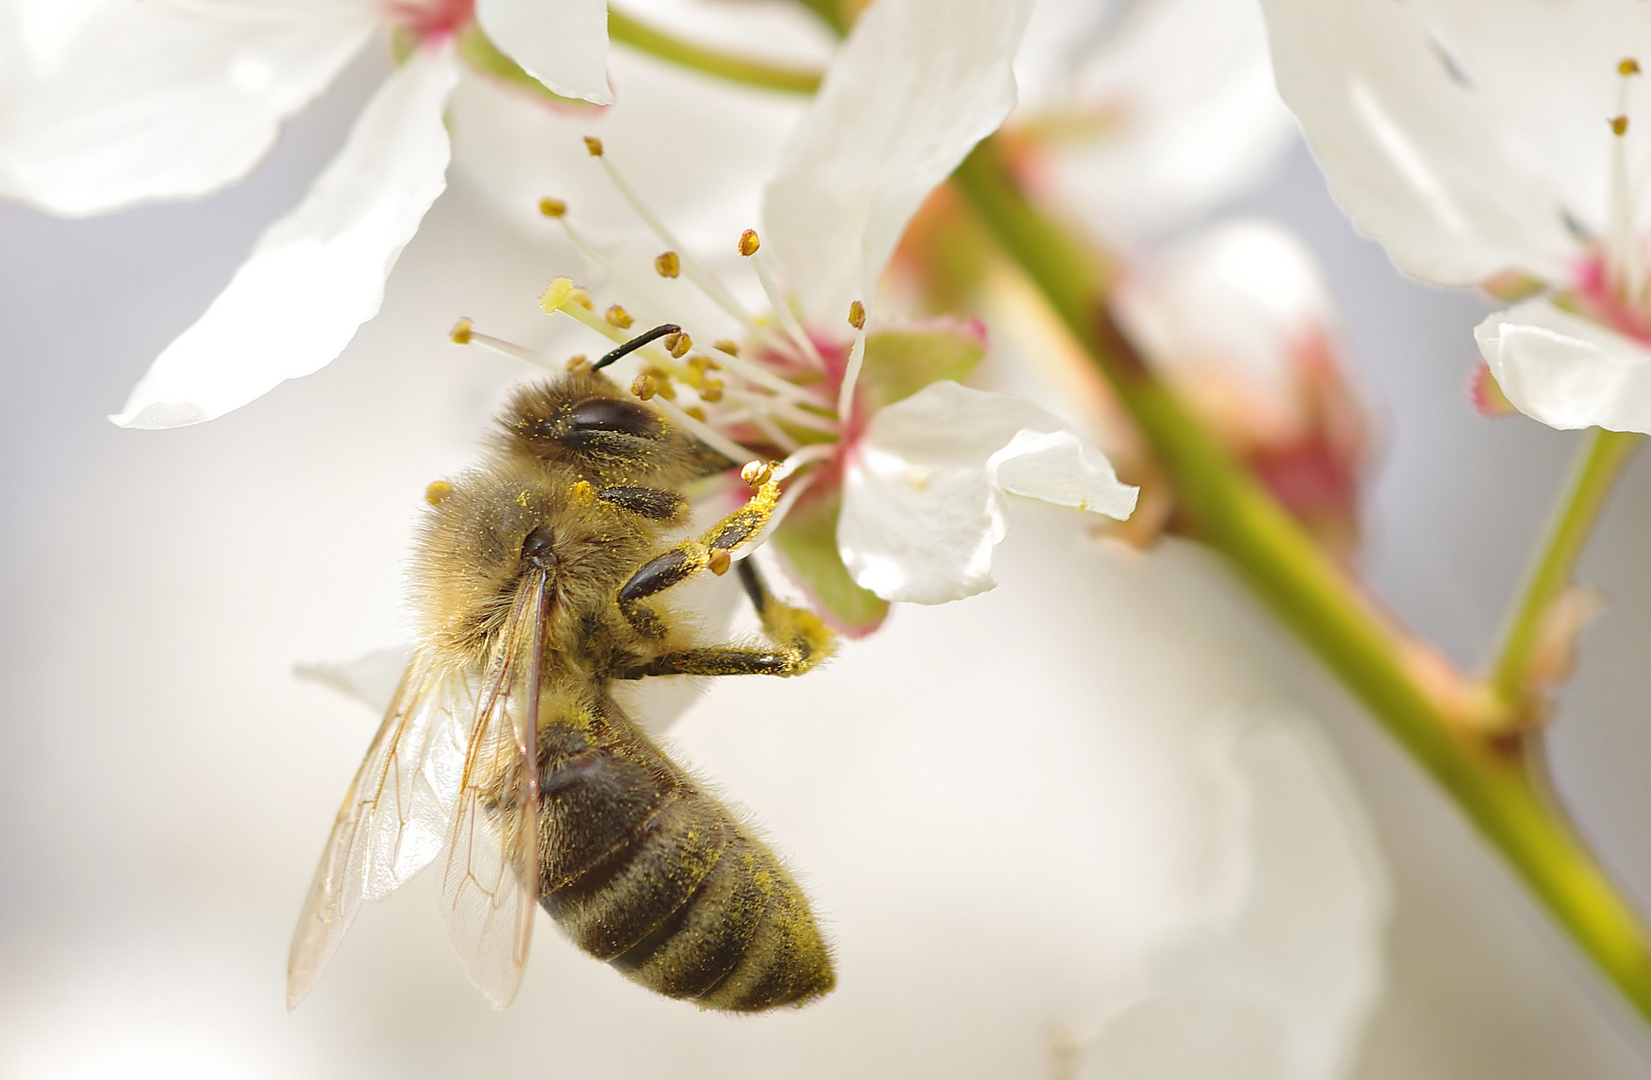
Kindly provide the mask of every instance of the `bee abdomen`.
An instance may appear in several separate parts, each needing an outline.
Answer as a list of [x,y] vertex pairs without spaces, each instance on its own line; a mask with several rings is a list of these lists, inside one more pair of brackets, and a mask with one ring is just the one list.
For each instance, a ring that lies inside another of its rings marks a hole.
[[771,851],[740,828],[720,805],[703,796],[723,816],[730,840],[694,895],[644,939],[611,962],[637,982],[667,996],[695,999],[706,1007],[734,1011],[758,1011],[785,1005],[802,1004],[831,990],[835,981],[829,955],[804,895]]
[[745,832],[716,799],[690,787],[673,792],[635,835],[570,882],[547,893],[541,902],[582,949],[609,962],[639,984],[667,996],[697,1000],[708,1008],[751,1012],[806,1001],[828,992],[835,983],[829,956],[804,895],[769,848]]

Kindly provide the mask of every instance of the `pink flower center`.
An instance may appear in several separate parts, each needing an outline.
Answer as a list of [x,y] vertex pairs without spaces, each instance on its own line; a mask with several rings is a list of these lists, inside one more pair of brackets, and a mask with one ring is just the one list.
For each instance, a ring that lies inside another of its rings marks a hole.
[[1624,297],[1622,288],[1615,283],[1604,254],[1596,249],[1577,264],[1572,295],[1587,316],[1641,343],[1651,344],[1651,321],[1648,312]]
[[474,0],[386,0],[387,15],[390,20],[410,33],[423,45],[438,42],[450,37],[472,20]]

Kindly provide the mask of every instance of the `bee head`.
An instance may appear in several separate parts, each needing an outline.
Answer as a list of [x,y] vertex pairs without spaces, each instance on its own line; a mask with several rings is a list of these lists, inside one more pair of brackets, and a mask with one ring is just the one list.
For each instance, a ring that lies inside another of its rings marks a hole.
[[507,458],[569,467],[579,476],[602,482],[641,481],[670,484],[730,467],[728,462],[673,425],[655,409],[628,395],[600,372],[575,372],[556,382],[533,384],[517,388],[499,418],[500,431],[494,442]]

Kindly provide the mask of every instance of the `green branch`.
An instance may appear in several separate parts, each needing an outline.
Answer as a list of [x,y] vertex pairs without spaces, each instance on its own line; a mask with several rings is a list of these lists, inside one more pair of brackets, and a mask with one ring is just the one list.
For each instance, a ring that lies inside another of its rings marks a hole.
[[611,39],[666,61],[729,81],[771,90],[806,94],[814,92],[820,84],[821,74],[817,71],[774,65],[731,53],[687,42],[626,15],[610,6],[608,16],[608,31]]
[[1175,483],[1178,499],[1199,538],[1226,556],[1240,576],[1325,663],[1461,808],[1583,950],[1651,1023],[1651,953],[1642,924],[1559,813],[1546,802],[1519,747],[1486,740],[1434,698],[1408,665],[1406,650],[1389,625],[1369,607],[1308,535],[1153,375],[1118,329],[1107,307],[1105,274],[1072,232],[1038,212],[1017,189],[994,137],[984,141],[953,175],[954,182],[1006,253],[1016,262],[1111,384]]
[[1502,645],[1491,672],[1492,687],[1508,709],[1523,711],[1533,690],[1529,678],[1532,661],[1542,641],[1547,616],[1572,579],[1577,562],[1616,481],[1642,439],[1639,434],[1615,432],[1595,428],[1589,432],[1565,496],[1559,507],[1520,597],[1509,618]]

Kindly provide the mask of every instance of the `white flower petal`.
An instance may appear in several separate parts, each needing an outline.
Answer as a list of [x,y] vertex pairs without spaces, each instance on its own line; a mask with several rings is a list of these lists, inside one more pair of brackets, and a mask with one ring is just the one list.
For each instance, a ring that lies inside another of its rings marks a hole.
[[253,400],[285,380],[311,374],[335,358],[382,303],[385,279],[433,201],[443,191],[450,144],[441,114],[457,73],[450,51],[417,53],[387,79],[361,115],[342,150],[320,175],[300,206],[265,231],[249,258],[204,315],[166,349],[135,388],[116,424],[139,428],[174,427],[212,419]]
[[986,470],[990,483],[1006,492],[1123,520],[1134,512],[1139,489],[1119,482],[1110,463],[1100,451],[1069,431],[1038,432],[1024,429],[1017,432],[1009,444],[988,458]]
[[1133,509],[1136,489],[1118,483],[1105,457],[1070,433],[1059,418],[1023,400],[941,381],[875,413],[846,468],[837,537],[844,563],[856,583],[889,601],[940,604],[986,591],[995,585],[991,572],[993,552],[1005,533],[1003,490],[1122,518]]
[[[1506,269],[1519,269],[1548,281],[1565,277],[1577,246],[1565,219],[1567,212],[1588,222],[1588,207],[1576,205],[1576,187],[1562,174],[1576,158],[1595,159],[1602,174],[1611,136],[1603,118],[1614,115],[1615,61],[1646,41],[1633,5],[1619,4],[1620,18],[1579,17],[1577,5],[1538,4],[1524,0],[1484,10],[1472,4],[1398,4],[1385,0],[1264,0],[1278,89],[1297,116],[1338,200],[1361,230],[1381,241],[1402,270],[1441,285],[1472,285]],[[1527,85],[1559,91],[1559,84],[1586,79],[1593,105],[1568,116],[1570,146],[1553,145],[1545,136],[1555,125],[1531,122],[1532,115],[1482,81],[1513,68]],[[1503,35],[1487,45],[1519,44],[1513,64],[1476,63],[1496,49],[1470,50],[1477,28],[1494,29],[1509,19],[1531,33]],[[1437,16],[1442,11],[1460,15],[1461,33],[1452,36]],[[1612,59],[1589,71],[1593,53],[1603,47]],[[1605,194],[1603,182],[1589,205],[1599,205]],[[1613,23],[1614,42],[1597,31]],[[1592,150],[1566,153],[1575,145]]]
[[1149,993],[1117,1013],[1087,1050],[1082,1075],[1086,1077],[1220,1077],[1224,1080],[1318,1080],[1347,1075],[1384,979],[1382,939],[1388,904],[1386,876],[1368,827],[1337,762],[1305,723],[1274,721],[1240,735],[1218,731],[1221,778],[1248,802],[1232,908],[1157,965]]
[[1030,0],[878,0],[862,16],[834,60],[812,108],[792,136],[779,171],[764,193],[765,238],[776,250],[807,313],[820,319],[841,320],[853,299],[871,300],[879,277],[913,212],[981,138],[994,131],[1016,102],[1012,63],[1031,5]]
[[614,101],[607,77],[608,40],[606,0],[476,0],[476,20],[492,42],[531,75],[556,94],[607,105]]
[[263,19],[206,15],[160,1],[71,4],[50,0],[14,10],[15,27],[0,78],[0,193],[61,215],[87,215],[146,200],[200,196],[245,175],[273,144],[282,120],[315,98],[366,40],[373,26],[361,10],[347,4],[330,13],[271,13]]
[[1554,428],[1569,429],[1597,426],[1612,430],[1651,433],[1651,348],[1593,322],[1559,309],[1547,300],[1536,300],[1490,316],[1474,330],[1480,350],[1503,393],[1522,412]]
[[[1092,121],[1098,129],[1081,137],[1054,136],[1041,142],[1050,185],[1097,230],[1112,234],[1165,230],[1201,213],[1259,179],[1291,141],[1295,125],[1275,90],[1262,19],[1253,0],[1157,0],[1133,5],[1110,32],[1085,44],[1079,34],[1068,33],[1072,70],[1046,103],[1054,120]],[[1033,107],[1026,118],[1035,125],[1040,111]],[[1026,67],[1024,54],[1017,66],[1017,77]]]
[[323,685],[366,706],[377,715],[385,714],[412,658],[413,651],[409,646],[400,645],[381,648],[345,661],[327,661],[296,664],[293,674],[300,679]]

